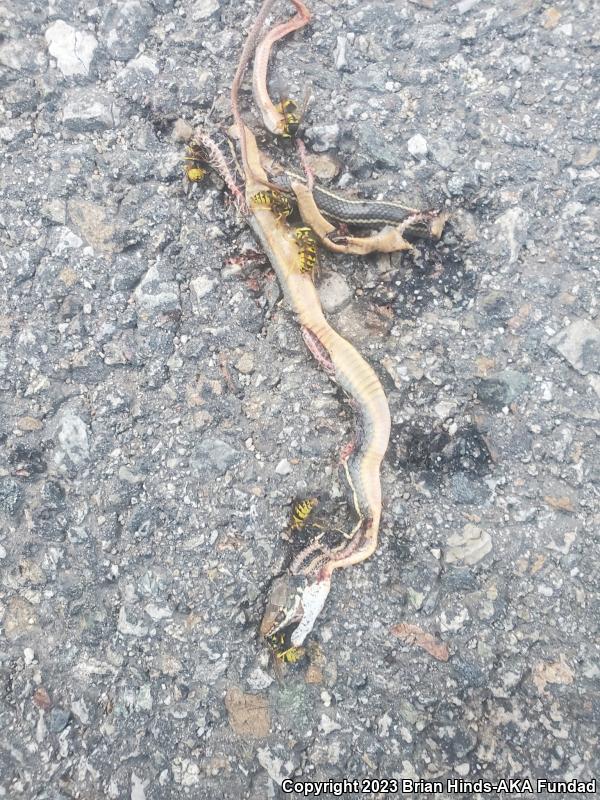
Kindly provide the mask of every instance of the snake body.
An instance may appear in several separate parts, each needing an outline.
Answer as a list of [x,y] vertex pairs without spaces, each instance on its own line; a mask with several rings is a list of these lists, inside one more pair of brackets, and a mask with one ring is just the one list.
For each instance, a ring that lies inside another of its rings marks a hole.
[[[338,548],[330,550],[315,543],[300,554],[292,565],[291,576],[304,579],[289,581],[295,602],[292,608],[284,609],[278,593],[277,602],[269,603],[260,629],[264,636],[269,636],[293,623],[292,645],[299,646],[310,631],[327,595],[333,571],[367,559],[376,549],[381,513],[380,465],[388,446],[391,425],[389,408],[383,388],[374,370],[350,343],[332,328],[324,316],[318,294],[309,274],[298,269],[297,262],[298,245],[291,229],[267,207],[254,208],[248,221],[262,245],[277,275],[286,299],[302,328],[308,345],[333,378],[351,399],[359,420],[360,435],[356,450],[344,460],[358,518],[358,522],[351,541]],[[246,180],[246,198],[249,205],[253,195],[260,191],[266,177],[252,133],[246,129],[245,136],[250,174]]]
[[[312,194],[317,205],[324,215],[339,222],[351,225],[365,226],[386,225],[397,225],[403,223],[410,217],[421,212],[397,201],[375,200],[349,198],[342,194],[315,183],[312,188]],[[281,179],[283,189],[287,191],[291,180],[306,183],[306,177],[290,170],[286,169]]]
[[[300,156],[307,175],[285,174],[288,185],[282,190],[295,196],[305,227],[294,230],[287,222],[289,202],[268,179],[254,135],[243,123],[237,101],[242,77],[274,0],[264,0],[248,36],[231,89],[232,110],[241,151],[243,191],[234,173],[207,131],[197,130],[191,142],[223,179],[237,201],[237,207],[255,233],[277,275],[285,297],[300,324],[306,344],[320,364],[348,396],[357,416],[356,440],[351,448],[345,448],[341,457],[357,521],[347,539],[334,547],[323,543],[319,535],[295,557],[286,573],[272,583],[260,630],[280,660],[295,661],[326,600],[334,571],[360,562],[372,555],[377,545],[382,505],[380,467],[388,446],[391,423],[388,403],[381,383],[371,366],[326,320],[312,278],[315,249],[313,233],[325,247],[343,253],[394,252],[411,248],[402,234],[439,239],[446,215],[435,212],[421,212],[395,201],[372,201],[347,198],[323,187],[314,186],[309,164]],[[283,136],[291,136],[289,107],[281,103],[278,109],[270,100],[266,86],[268,58],[273,42],[309,23],[310,13],[301,0],[292,0],[297,12],[294,18],[273,28],[257,47],[254,75],[254,95],[268,129]],[[393,226],[365,237],[340,236],[325,217],[349,224],[370,226],[381,224]]]
[[[284,112],[283,104],[274,105],[270,98],[267,88],[267,79],[268,63],[272,47],[274,43],[290,33],[303,27],[310,22],[311,14],[301,0],[291,0],[298,11],[293,18],[272,28],[259,43],[255,51],[253,74],[253,94],[258,107],[261,112],[265,127],[273,134],[290,138],[292,133],[289,129],[289,115]],[[294,125],[296,129],[299,121],[294,115]]]

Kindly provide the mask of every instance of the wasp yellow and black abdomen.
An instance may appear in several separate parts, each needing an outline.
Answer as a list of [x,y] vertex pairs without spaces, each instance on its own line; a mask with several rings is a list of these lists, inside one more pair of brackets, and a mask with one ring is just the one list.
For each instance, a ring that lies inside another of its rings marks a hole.
[[304,273],[308,272],[312,273],[318,268],[317,247],[317,240],[311,228],[305,227],[295,228],[294,235],[298,245],[299,252],[298,257],[300,271]]
[[255,208],[268,208],[276,215],[278,219],[287,219],[291,214],[293,210],[292,204],[287,196],[272,189],[268,189],[254,194],[251,199],[251,205]]
[[296,503],[293,509],[290,525],[290,530],[299,530],[303,528],[308,518],[318,503],[317,498],[310,498]]
[[193,146],[188,146],[186,152],[184,159],[185,164],[184,169],[185,175],[188,181],[193,182],[200,182],[205,176],[207,171],[203,154],[200,148]]
[[280,135],[284,138],[292,138],[296,136],[299,129],[301,118],[297,111],[297,104],[292,100],[288,98],[276,105],[275,109],[282,115],[283,127]]

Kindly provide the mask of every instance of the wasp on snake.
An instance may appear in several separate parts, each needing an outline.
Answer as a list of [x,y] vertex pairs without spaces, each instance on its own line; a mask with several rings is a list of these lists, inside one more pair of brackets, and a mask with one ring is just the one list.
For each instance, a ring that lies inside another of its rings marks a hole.
[[293,209],[290,201],[287,196],[272,189],[268,189],[254,194],[251,199],[251,203],[252,207],[257,207],[268,208],[274,213],[278,220],[285,219],[291,215]]
[[292,99],[288,98],[280,101],[275,107],[276,111],[282,115],[283,124],[282,125],[281,137],[288,139],[294,138],[297,134],[300,126],[301,116],[298,112],[297,104]]
[[265,638],[275,657],[280,661],[293,664],[298,662],[304,656],[304,648],[293,646],[288,640],[289,638],[285,632],[277,632]]
[[300,227],[295,229],[294,233],[299,249],[299,266],[302,273],[313,272],[318,268],[317,249],[317,241],[311,228],[307,227]]

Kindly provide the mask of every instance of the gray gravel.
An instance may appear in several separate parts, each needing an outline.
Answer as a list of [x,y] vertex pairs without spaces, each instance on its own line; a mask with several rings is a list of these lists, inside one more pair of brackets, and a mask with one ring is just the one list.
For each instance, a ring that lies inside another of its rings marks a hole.
[[5,0],[0,7],[1,168],[0,245],[0,797],[48,799],[284,798],[281,781],[377,777],[431,780],[517,777],[589,780],[600,773],[597,732],[600,723],[599,648],[600,325],[598,275],[600,157],[597,103],[599,37],[590,0],[575,3],[310,0],[314,23],[277,50],[272,82],[299,99],[311,87],[304,138],[343,187],[361,186],[367,196],[406,197],[425,207],[446,205],[453,215],[441,244],[411,254],[356,259],[322,255],[323,302],[333,323],[375,365],[388,393],[395,429],[383,470],[384,513],[379,552],[367,563],[338,575],[307,659],[276,679],[257,630],[269,581],[282,567],[288,546],[283,538],[293,498],[321,494],[325,507],[343,508],[336,456],[353,429],[350,409],[310,358],[268,266],[252,258],[256,245],[213,178],[184,192],[180,147],[171,136],[176,119],[227,121],[228,91],[243,38],[259,4],[209,0],[96,2]]

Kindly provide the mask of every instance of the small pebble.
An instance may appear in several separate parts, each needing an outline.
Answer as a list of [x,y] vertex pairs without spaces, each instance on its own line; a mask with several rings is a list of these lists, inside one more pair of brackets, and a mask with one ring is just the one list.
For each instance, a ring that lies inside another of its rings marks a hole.
[[290,474],[292,470],[292,467],[289,461],[285,458],[278,463],[275,469],[276,473],[283,476]]
[[236,361],[234,365],[236,369],[241,373],[245,375],[251,374],[254,370],[255,367],[254,362],[254,355],[250,352],[246,352]]
[[49,719],[48,724],[49,730],[53,733],[59,733],[67,727],[70,717],[70,713],[62,708],[54,707],[49,713]]
[[416,158],[425,156],[428,151],[428,147],[427,140],[420,134],[416,134],[407,141],[407,148],[410,154]]

